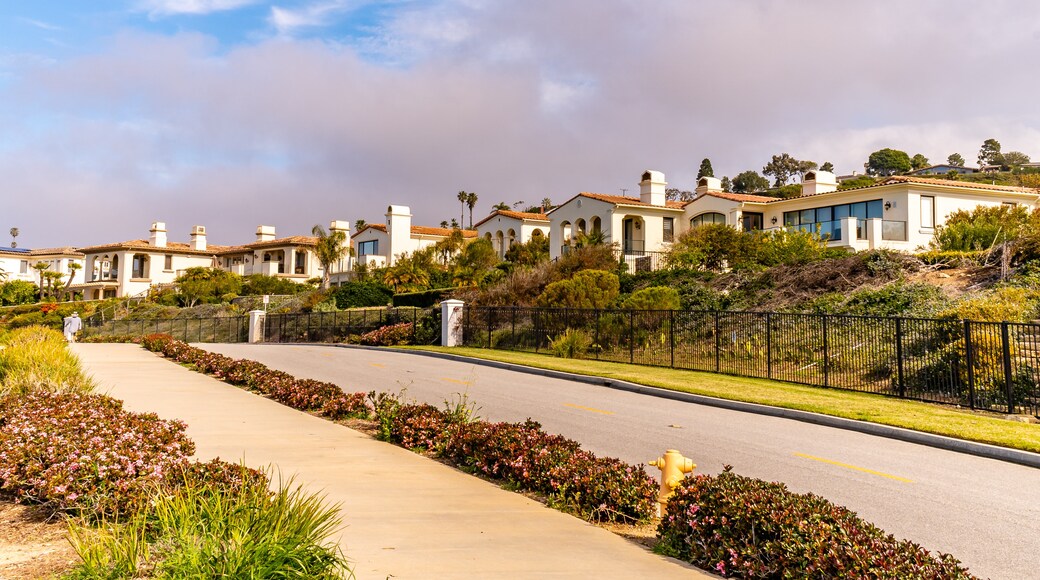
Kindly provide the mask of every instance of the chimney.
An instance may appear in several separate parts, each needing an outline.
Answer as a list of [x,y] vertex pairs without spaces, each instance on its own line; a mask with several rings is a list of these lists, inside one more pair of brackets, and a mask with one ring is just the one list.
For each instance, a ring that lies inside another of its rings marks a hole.
[[330,233],[338,231],[342,231],[349,241],[350,234],[350,222],[343,220],[334,220],[330,222],[329,229]]
[[167,245],[167,232],[165,223],[156,221],[152,223],[150,231],[149,245],[153,247],[165,248]]
[[389,240],[389,248],[382,252],[387,258],[387,265],[393,266],[397,256],[410,253],[412,249],[411,244],[411,215],[409,206],[402,206],[390,205],[386,214],[387,222],[387,233]]
[[191,249],[198,251],[205,251],[207,247],[207,244],[205,227],[200,225],[196,225],[192,227],[190,238],[190,243]]
[[721,183],[721,180],[714,177],[702,176],[698,181],[695,190],[696,197],[699,197],[710,192],[722,192],[723,190]]
[[832,192],[837,190],[838,185],[836,177],[832,172],[817,170],[812,170],[805,173],[802,178],[802,196]]
[[664,174],[658,171],[647,170],[643,172],[640,183],[640,200],[645,203],[656,206],[666,206],[666,189],[667,185]]
[[271,241],[275,239],[275,226],[267,226],[261,225],[257,227],[256,234],[256,242],[262,242]]

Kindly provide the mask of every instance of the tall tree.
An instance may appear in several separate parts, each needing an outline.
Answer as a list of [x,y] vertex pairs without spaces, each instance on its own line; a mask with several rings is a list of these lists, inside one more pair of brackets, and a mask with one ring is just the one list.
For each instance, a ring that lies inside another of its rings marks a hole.
[[1013,169],[1030,162],[1030,157],[1022,152],[1016,151],[1012,151],[1000,154],[995,160],[995,162],[1001,165],[1001,169],[1006,171]]
[[769,180],[752,170],[747,170],[739,174],[733,178],[733,191],[740,193],[748,193],[762,191],[769,188]]
[[443,228],[447,229],[449,226],[449,222],[446,220],[442,220],[439,225],[440,225],[441,228]]
[[818,168],[817,163],[809,160],[799,160],[798,163],[798,174],[804,174],[810,171]]
[[675,188],[669,188],[665,190],[666,196],[666,200],[675,201],[688,201],[693,199],[694,195],[692,192]]
[[315,250],[315,255],[323,270],[321,286],[324,290],[330,287],[331,267],[353,250],[346,245],[347,239],[345,232],[339,230],[328,232],[320,225],[315,225],[312,229],[312,234],[318,238]]
[[510,209],[510,205],[504,202],[499,202],[493,206],[493,210],[506,211]]
[[819,169],[823,171],[829,172],[833,172],[834,171],[834,167],[832,163],[830,161],[826,161],[821,165]]
[[457,195],[457,198],[460,202],[460,223],[465,223],[465,208],[468,197],[469,194],[464,190],[460,190]]
[[44,262],[37,262],[31,267],[38,272],[40,277],[40,301],[47,295],[48,284],[46,283],[51,279],[47,276],[44,276],[49,267],[49,264]]
[[869,154],[867,168],[867,173],[872,176],[888,176],[909,171],[912,167],[909,155],[903,151],[885,148]]
[[15,227],[11,227],[9,231],[12,238],[11,248],[16,248],[17,246],[16,239],[20,232],[19,228]]
[[991,138],[985,140],[980,149],[978,156],[978,163],[980,168],[984,165],[992,165],[999,164],[999,157],[1001,150],[1001,144],[995,139]]
[[801,166],[799,161],[791,156],[787,153],[783,153],[779,155],[773,155],[771,161],[765,165],[762,171],[763,175],[768,175],[774,177],[774,187],[779,187],[785,185],[790,178],[798,173]]
[[696,178],[699,180],[702,177],[714,177],[713,169],[709,158],[704,158],[701,162]]
[[929,160],[923,154],[917,153],[910,160],[911,168],[915,170],[924,168],[929,166]]
[[961,154],[957,153],[953,153],[948,156],[947,160],[947,164],[952,166],[961,167],[965,166],[965,160]]
[[466,204],[469,210],[470,222],[470,230],[473,226],[473,210],[478,200],[477,194],[473,192],[467,193]]
[[550,197],[545,197],[541,202],[542,213],[546,213],[555,207]]
[[355,221],[355,232],[361,231],[363,228],[367,226],[367,221],[363,219],[359,219]]
[[721,180],[721,187],[724,192],[732,192],[732,182],[728,176],[724,176]]

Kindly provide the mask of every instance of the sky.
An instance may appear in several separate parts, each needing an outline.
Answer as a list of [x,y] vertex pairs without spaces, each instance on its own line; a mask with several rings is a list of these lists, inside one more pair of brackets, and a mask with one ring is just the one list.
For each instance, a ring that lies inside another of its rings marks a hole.
[[1040,57],[1040,3],[1008,0],[874,0],[870,2],[735,0],[81,0],[0,0],[0,244],[9,245],[8,229],[19,227],[18,247],[85,246],[147,237],[152,221],[165,221],[172,241],[187,241],[192,225],[206,225],[211,244],[252,242],[257,225],[273,225],[279,236],[302,235],[333,220],[382,222],[389,204],[410,206],[417,226],[460,217],[459,190],[477,192],[476,222],[498,202],[534,204],[547,197],[559,203],[582,191],[636,195],[642,170],[662,170],[671,188],[692,189],[701,158],[711,158],[716,177],[761,169],[775,153],[834,164],[836,173],[862,172],[868,154],[885,146],[924,155],[937,164],[956,151],[972,164],[987,137],[1040,160],[1040,77],[1033,68]]

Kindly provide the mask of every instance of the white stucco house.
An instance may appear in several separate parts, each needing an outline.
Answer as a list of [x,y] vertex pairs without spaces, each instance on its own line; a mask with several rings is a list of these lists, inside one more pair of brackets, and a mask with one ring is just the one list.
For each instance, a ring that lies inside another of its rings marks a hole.
[[829,245],[861,250],[880,248],[914,251],[927,247],[937,227],[952,213],[959,210],[971,210],[980,205],[1022,204],[1032,208],[1040,207],[1040,193],[1036,189],[910,176],[892,176],[870,186],[839,191],[837,178],[830,172],[810,171],[803,176],[800,196],[788,199],[723,191],[720,179],[703,176],[698,182],[693,201],[682,202],[665,200],[665,176],[656,170],[642,173],[639,198],[582,192],[548,213],[553,241],[550,252],[553,258],[560,256],[575,242],[578,232],[602,232],[607,243],[616,243],[630,270],[660,267],[659,255],[668,250],[676,236],[703,224],[718,223],[749,231],[783,228],[817,232],[827,237]]
[[507,251],[515,244],[525,244],[534,238],[543,236],[548,237],[550,230],[550,222],[548,216],[543,213],[533,213],[504,210],[496,210],[474,226],[478,236],[490,241],[498,254],[503,260]]
[[[436,244],[450,236],[454,230],[449,228],[418,226],[411,225],[412,216],[408,206],[390,205],[386,214],[386,224],[367,224],[356,232],[351,239],[351,245],[354,250],[356,263],[375,268],[393,265],[397,258]],[[476,230],[461,230],[464,240],[474,240],[477,236]]]
[[[40,284],[39,272],[33,267],[38,263],[48,263],[48,271],[63,273],[62,283],[67,285],[82,283],[84,279],[83,267],[84,263],[84,255],[71,246],[61,248],[34,249],[12,248],[0,248],[0,270],[4,273],[0,277],[0,281],[7,281],[20,280]],[[79,264],[79,269],[73,268],[71,264]]]

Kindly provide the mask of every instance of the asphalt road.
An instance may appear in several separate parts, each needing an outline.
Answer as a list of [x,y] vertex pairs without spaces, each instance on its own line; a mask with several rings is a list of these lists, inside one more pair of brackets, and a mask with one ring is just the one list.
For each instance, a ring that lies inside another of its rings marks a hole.
[[239,358],[249,358],[298,376],[334,382],[347,391],[404,391],[407,398],[439,405],[463,392],[483,419],[515,421],[533,417],[548,430],[574,439],[598,454],[614,456],[633,463],[648,462],[669,448],[678,449],[697,463],[696,473],[717,473],[728,463],[740,474],[782,482],[796,492],[812,492],[851,509],[897,537],[911,539],[930,550],[951,553],[982,577],[1017,579],[1040,578],[1040,470],[873,436],[789,420],[673,401],[596,386],[417,355],[327,346],[208,344],[204,348]]

